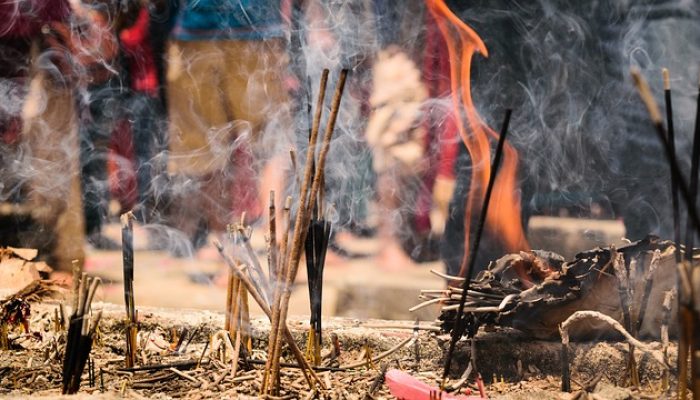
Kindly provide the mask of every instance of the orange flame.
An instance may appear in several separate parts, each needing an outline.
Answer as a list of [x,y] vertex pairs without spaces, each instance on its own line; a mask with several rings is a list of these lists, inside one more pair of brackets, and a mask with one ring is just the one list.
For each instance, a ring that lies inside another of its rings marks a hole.
[[[452,102],[460,135],[470,155],[472,163],[471,183],[465,209],[465,250],[460,275],[466,275],[466,258],[469,252],[471,217],[483,202],[491,170],[491,148],[489,139],[498,140],[499,135],[484,123],[475,108],[472,100],[470,83],[471,61],[475,51],[488,58],[488,50],[478,34],[454,14],[442,0],[425,0],[428,8],[435,20],[446,43],[450,61]],[[494,187],[485,227],[502,241],[506,251],[511,252],[530,249],[522,227],[520,201],[517,190],[517,175],[518,153],[506,140],[503,160]],[[461,117],[460,107],[465,111],[467,127]],[[457,39],[451,34],[450,27],[457,32]]]

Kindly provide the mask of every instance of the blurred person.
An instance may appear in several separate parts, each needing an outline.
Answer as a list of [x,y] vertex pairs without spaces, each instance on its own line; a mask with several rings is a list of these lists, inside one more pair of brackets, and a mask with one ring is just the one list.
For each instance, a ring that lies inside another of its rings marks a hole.
[[119,245],[103,234],[102,229],[108,217],[109,189],[107,170],[107,160],[109,141],[122,110],[123,83],[121,79],[118,58],[117,30],[122,22],[119,5],[111,0],[85,0],[87,1],[72,3],[74,14],[71,28],[61,27],[57,30],[72,52],[77,71],[78,82],[77,93],[77,106],[79,121],[81,181],[86,234],[88,243],[98,249],[118,249]]
[[[183,233],[195,249],[204,245],[208,231],[223,231],[226,225],[246,210],[249,223],[260,216],[270,189],[282,194],[282,170],[277,159],[265,161],[285,139],[285,132],[290,124],[282,78],[284,67],[284,26],[280,11],[280,0],[187,0],[182,3],[169,50],[168,69],[168,105],[170,120],[170,143],[169,170],[173,175],[173,192],[168,214],[168,223]],[[188,249],[177,248],[176,253],[187,255]],[[257,181],[258,174],[262,176],[260,186]]]
[[[329,109],[332,99],[333,84],[341,67],[351,69],[346,87],[326,165],[324,177],[327,218],[333,222],[333,228],[328,249],[331,262],[339,261],[337,256],[344,258],[353,258],[367,256],[363,253],[348,250],[343,244],[357,236],[365,237],[374,235],[376,230],[368,225],[369,204],[374,193],[374,173],[371,167],[371,153],[364,135],[367,118],[370,112],[368,102],[372,60],[376,51],[376,39],[374,34],[371,10],[368,2],[356,1],[315,0],[311,1],[296,1],[291,4],[291,30],[289,52],[291,61],[292,83],[290,92],[293,99],[296,132],[295,143],[303,169],[311,121],[308,107],[315,104],[320,76],[324,68],[331,70],[324,108]],[[323,129],[329,113],[325,110],[321,124]],[[299,188],[288,188],[291,193],[296,193]],[[289,179],[290,186],[294,184],[294,179]]]
[[126,77],[129,86],[124,100],[125,112],[131,135],[138,198],[133,210],[137,220],[143,223],[156,223],[160,221],[157,208],[163,194],[165,182],[165,140],[166,118],[156,58],[164,56],[154,51],[154,42],[159,40],[153,37],[153,23],[152,14],[156,5],[146,0],[139,0],[130,5],[124,27],[119,33],[119,40]]
[[60,24],[66,23],[70,15],[70,7],[67,1],[60,1],[50,4],[38,0],[0,1],[0,19],[4,21],[0,31],[0,91],[3,99],[0,103],[0,166],[4,172],[0,186],[0,201],[4,202],[21,203],[26,197],[25,181],[20,170],[22,166],[18,161],[22,131],[24,126],[22,112],[29,89],[32,65],[36,52],[32,53],[32,46],[47,50],[51,45],[60,46],[59,42],[47,40],[48,26],[53,23]]
[[12,202],[31,211],[26,215],[13,214],[2,220],[0,231],[3,245],[38,248],[40,259],[46,260],[55,270],[70,270],[72,259],[84,259],[83,226],[77,156],[78,150],[73,91],[76,77],[72,57],[62,33],[69,29],[72,13],[68,0],[19,0],[0,2],[0,75],[0,171],[0,202]]
[[428,98],[427,90],[421,79],[420,72],[414,62],[403,52],[396,47],[380,52],[373,69],[373,87],[370,103],[373,109],[367,128],[367,140],[373,150],[373,167],[377,174],[377,191],[380,214],[379,234],[382,245],[378,258],[379,264],[388,269],[397,269],[414,264],[409,256],[412,250],[406,248],[405,243],[414,243],[415,226],[412,220],[417,206],[416,199],[422,183],[420,178],[428,166],[424,150],[425,127],[420,124],[423,104]]
[[[392,268],[411,265],[415,262],[435,261],[438,257],[439,221],[447,216],[447,205],[454,186],[454,174],[453,169],[459,142],[448,96],[450,92],[449,67],[446,46],[430,15],[425,12],[426,24],[418,27],[401,28],[406,17],[395,11],[385,1],[376,1],[378,30],[381,45],[387,48],[380,52],[374,67],[374,85],[370,102],[372,112],[367,131],[367,138],[373,149],[374,168],[378,175],[377,190],[380,210],[383,216],[380,228],[380,235],[384,244],[379,255],[383,265]],[[423,34],[415,41],[399,48],[396,44],[408,37],[415,37],[417,31]],[[421,15],[426,10],[419,8],[412,16]],[[434,218],[435,210],[441,215]],[[414,59],[420,60],[420,68]]]

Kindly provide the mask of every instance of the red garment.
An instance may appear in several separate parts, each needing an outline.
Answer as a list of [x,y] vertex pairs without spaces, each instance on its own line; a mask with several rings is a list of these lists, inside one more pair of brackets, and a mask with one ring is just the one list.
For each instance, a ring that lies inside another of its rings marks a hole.
[[[426,26],[426,45],[424,53],[423,79],[428,89],[430,98],[434,99],[445,98],[449,100],[451,88],[451,79],[449,53],[445,42],[432,16],[427,13]],[[460,141],[455,119],[455,110],[451,110],[450,115],[433,115],[429,113],[426,121],[428,132],[426,136],[426,147],[431,155],[433,163],[430,165],[436,165],[437,176],[454,179],[454,168],[458,152]]]
[[70,15],[70,6],[67,0],[0,0],[0,38],[27,38],[35,36],[41,33],[42,27],[48,23],[55,22],[67,21]]
[[154,96],[158,96],[158,79],[154,56],[149,37],[150,16],[147,7],[142,7],[136,20],[132,26],[121,31],[119,35],[122,47],[127,59],[132,89]]
[[[417,232],[425,233],[431,231],[430,213],[432,206],[432,192],[436,177],[454,179],[454,169],[460,143],[459,136],[456,124],[454,110],[447,115],[443,115],[440,111],[427,108],[425,112],[426,117],[424,123],[427,132],[424,145],[429,162],[429,169],[423,177],[422,190],[419,192],[416,207],[415,225]],[[449,55],[446,44],[432,16],[427,13],[426,24],[426,42],[423,57],[423,79],[431,99],[449,98],[451,88]]]

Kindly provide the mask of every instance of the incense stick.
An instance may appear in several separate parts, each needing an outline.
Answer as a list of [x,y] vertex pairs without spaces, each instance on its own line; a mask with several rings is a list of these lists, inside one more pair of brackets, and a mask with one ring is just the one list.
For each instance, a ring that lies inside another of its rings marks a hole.
[[[676,156],[675,143],[675,133],[673,119],[672,96],[670,82],[670,77],[668,69],[664,68],[662,71],[664,87],[664,95],[666,111],[666,116],[668,136],[668,141],[671,148],[671,152]],[[680,212],[679,208],[678,185],[674,174],[671,178],[672,198],[672,208],[673,216],[674,238],[676,250],[675,253],[676,263],[681,262],[681,251],[680,247],[681,241]],[[691,229],[689,224],[687,229]],[[685,234],[688,235],[688,230]]]
[[464,318],[464,307],[471,280],[483,229],[485,224],[492,193],[500,163],[507,134],[512,110],[507,108],[504,118],[495,154],[480,216],[476,230],[473,245],[470,247],[469,262],[466,275],[462,285],[463,290],[458,309],[455,324],[446,358],[442,379],[441,388],[443,387],[450,370],[452,358],[456,344],[463,332],[462,322]]
[[269,286],[267,281],[265,278],[263,270],[259,260],[251,244],[246,228],[241,223],[236,227],[241,241],[250,261],[250,268],[256,277],[252,281],[256,288],[260,293],[266,302],[266,303],[270,305],[271,297]]
[[[269,378],[276,389],[276,385],[278,373],[279,354],[281,345],[280,334],[281,327],[286,319],[286,312],[284,320],[280,318],[281,314],[282,298],[286,289],[287,276],[291,266],[292,255],[295,247],[300,239],[296,236],[301,236],[301,228],[303,224],[308,188],[312,173],[311,166],[308,160],[312,160],[315,150],[324,102],[329,70],[324,69],[321,76],[320,87],[307,152],[307,162],[305,166],[303,179],[299,189],[299,202],[292,243],[290,249],[290,254],[284,264],[284,271],[280,271],[280,290],[278,295],[273,299],[276,309],[273,315],[271,323],[270,341],[269,344],[272,348],[270,360],[270,374]],[[264,379],[261,389],[262,394],[267,394],[270,388],[266,379]],[[265,375],[267,378],[267,367]]]
[[[696,108],[696,117],[692,150],[692,156],[690,176],[690,203],[694,208],[697,204],[698,186],[698,170],[700,166],[700,84],[698,87],[698,98]],[[685,259],[692,262],[694,239],[695,234],[693,231],[690,221],[687,222],[686,229],[686,246]]]
[[134,267],[133,232],[133,226],[132,222],[134,217],[130,211],[121,215],[122,237],[123,273],[125,303],[127,319],[126,340],[126,350],[125,359],[126,367],[134,367],[137,342],[136,344],[137,316],[135,305],[133,289]]
[[273,360],[274,345],[277,337],[277,328],[279,320],[279,307],[281,296],[282,284],[281,280],[285,275],[285,267],[289,252],[289,238],[291,229],[290,212],[292,201],[292,197],[288,196],[285,201],[283,210],[284,230],[282,233],[282,240],[280,245],[278,262],[276,274],[276,279],[270,281],[270,285],[273,291],[273,302],[270,307],[272,312],[270,333],[268,339],[268,355],[263,374],[263,381],[261,387],[261,393],[266,393],[272,385],[269,381]]
[[[302,246],[304,242],[308,226],[308,219],[319,189],[321,173],[324,167],[339,110],[348,70],[342,70],[339,77],[331,107],[331,113],[328,120],[311,188],[307,202],[306,194],[302,193],[296,220],[293,240],[287,267],[287,274],[284,283],[280,305],[280,319],[279,326],[283,325],[286,320],[291,293],[291,287],[295,279],[298,270]],[[318,129],[315,117],[314,124],[315,132],[312,133],[313,145],[311,141],[307,155],[306,169],[302,189],[305,190],[311,177],[311,165],[310,161],[313,157],[313,151]],[[281,344],[278,339],[273,354],[279,359],[279,348]],[[279,368],[274,368],[271,373],[274,379],[279,372]],[[317,109],[317,115],[321,112]]]
[[[233,272],[248,291],[261,309],[269,319],[272,314],[269,307],[257,291],[250,280],[233,261],[229,256],[224,253],[222,244],[217,241],[213,243],[229,268]],[[281,329],[284,337],[294,356],[304,372],[304,375],[310,388],[314,388],[314,382],[318,383],[322,388],[326,388],[324,384],[320,379],[313,371],[301,351],[296,344],[293,337],[285,323]]]
[[101,311],[96,314],[95,318],[91,321],[86,314],[89,312],[94,295],[101,281],[99,278],[88,278],[84,273],[79,283],[74,282],[79,289],[77,291],[78,297],[76,301],[77,306],[71,315],[69,325],[63,362],[62,379],[62,394],[72,394],[77,393],[80,387],[81,376],[84,370],[90,354],[95,331],[101,317]]
[[[700,228],[700,222],[695,203],[687,186],[677,162],[676,155],[667,138],[656,103],[648,85],[637,69],[632,69],[631,74],[640,96],[648,111],[658,137],[664,148],[671,171],[681,195],[687,207],[689,219],[693,222],[696,233]],[[689,347],[691,347],[694,315],[690,306],[691,298],[684,294],[683,285],[679,285],[679,317],[681,324],[679,337],[679,387],[678,392],[681,399],[686,399],[687,360]],[[691,266],[690,261],[679,264],[679,278],[690,269],[685,266]],[[692,253],[692,249],[686,248],[686,253]]]
[[276,278],[278,246],[277,239],[276,217],[275,198],[275,194],[274,190],[270,190],[269,211],[269,217],[268,232],[269,236],[268,255],[268,276],[270,282],[274,282]]
[[676,155],[672,150],[665,131],[659,110],[648,85],[638,70],[634,69],[631,73],[640,96],[648,111],[658,137],[663,146],[671,170],[672,176],[675,176],[681,196],[686,204],[689,216],[697,233],[700,229],[700,218],[695,205],[692,201],[691,194],[677,162]]

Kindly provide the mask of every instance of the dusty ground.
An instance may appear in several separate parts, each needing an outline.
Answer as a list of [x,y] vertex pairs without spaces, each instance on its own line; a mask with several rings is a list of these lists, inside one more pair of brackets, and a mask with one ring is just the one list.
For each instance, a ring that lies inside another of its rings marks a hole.
[[[123,366],[123,302],[121,256],[120,251],[96,251],[88,248],[85,269],[89,274],[102,277],[106,284],[98,291],[96,308],[105,309],[106,315],[94,352],[96,379],[92,388],[84,375],[80,398],[87,396],[98,398],[232,398],[258,395],[261,366],[243,366],[235,378],[230,376],[229,366],[215,361],[206,353],[200,366],[177,369],[181,374],[169,370],[128,373],[116,371]],[[196,331],[185,352],[177,355],[155,348],[143,352],[141,364],[199,359],[210,335],[223,326],[224,288],[214,282],[202,282],[202,277],[215,276],[224,268],[215,250],[209,246],[192,258],[174,258],[166,252],[145,250],[147,239],[143,228],[135,227],[136,256],[135,298],[141,317],[142,340],[167,343],[171,338],[171,328],[188,327],[190,333]],[[439,262],[397,272],[378,264],[373,257],[347,261],[331,257],[326,265],[323,312],[325,316],[342,315],[353,317],[344,319],[325,318],[324,334],[337,333],[343,350],[338,361],[341,366],[360,359],[367,343],[374,357],[412,335],[411,329],[390,329],[386,326],[413,326],[409,321],[374,321],[367,318],[414,319],[406,310],[416,303],[419,289],[442,287],[443,281],[429,273],[429,269],[443,269]],[[477,365],[485,381],[488,397],[496,399],[570,399],[574,395],[560,392],[560,343],[533,341],[512,332],[482,333],[477,344]],[[45,350],[52,341],[61,349],[61,334],[52,331],[48,322],[57,304],[46,304],[33,309],[34,327],[42,331],[43,342],[34,342],[30,349],[19,348],[0,354],[0,396],[8,398],[57,397],[60,384],[60,355]],[[574,392],[591,380],[600,377],[602,381],[594,388],[599,399],[659,398],[661,370],[644,356],[640,360],[642,389],[626,389],[627,345],[615,343],[573,344],[572,371]],[[567,224],[556,219],[540,221],[533,230],[544,240],[539,246],[571,253],[575,237],[587,237],[593,245],[613,242],[619,233],[619,224],[600,222]],[[407,346],[384,360],[390,367],[404,370],[432,385],[438,384],[447,338],[424,330],[420,336],[420,360],[416,361],[415,346]],[[346,371],[321,373],[324,380],[330,381],[332,389],[321,394],[325,398],[361,398],[378,373],[376,365]],[[290,315],[298,315],[289,323],[300,345],[304,345],[308,311],[308,297],[303,267],[291,300]],[[253,321],[253,359],[264,360],[268,325],[264,319]],[[296,370],[285,369],[284,382],[289,398],[305,397],[309,390]],[[344,243],[349,249],[374,254],[380,247],[375,239],[355,239]],[[454,368],[455,379],[463,369],[468,352],[467,343],[460,343]],[[253,247],[263,256],[265,247],[261,232],[254,232]],[[119,226],[110,225],[107,234],[119,242]],[[385,385],[377,393],[377,398],[391,398]],[[429,312],[420,318],[427,324],[432,318]],[[567,235],[553,233],[558,225]]]
[[[210,335],[223,326],[223,315],[214,312],[139,308],[142,319],[140,337],[147,346],[140,354],[140,365],[202,359],[200,366],[179,367],[177,372],[170,370],[135,372],[118,371],[123,367],[123,310],[117,306],[100,303],[93,306],[104,311],[100,337],[93,351],[95,366],[95,386],[90,387],[86,371],[83,377],[82,397],[89,394],[101,398],[232,398],[258,395],[261,376],[261,366],[242,364],[235,378],[230,376],[230,363],[216,361],[216,353],[202,352]],[[560,392],[560,344],[555,342],[532,341],[513,331],[480,333],[477,343],[477,366],[485,381],[488,397],[494,399],[570,399],[574,395]],[[32,323],[33,329],[42,332],[42,341],[25,339],[17,341],[12,351],[2,353],[0,360],[0,396],[7,398],[40,397],[58,397],[60,381],[60,356],[46,349],[55,341],[61,354],[61,335],[52,331],[51,316],[57,304],[34,305]],[[633,390],[625,388],[627,347],[622,343],[572,344],[572,374],[574,391],[580,390],[580,386],[600,376],[601,382],[594,387],[599,399],[661,398],[660,384],[661,370],[650,358],[638,356],[642,388]],[[432,386],[438,384],[447,338],[431,331],[421,331],[418,340],[418,347],[408,344],[386,358],[371,365],[335,372],[320,372],[321,377],[331,389],[319,394],[322,398],[339,399],[360,399],[378,373],[379,365],[385,362],[392,368],[400,368]],[[336,365],[342,367],[363,359],[362,355],[369,347],[373,358],[413,335],[410,322],[329,318],[326,322],[326,334],[337,333],[342,351]],[[285,368],[282,380],[285,398],[304,398],[311,393],[298,371]],[[252,320],[253,352],[249,359],[264,360],[269,324],[264,319]],[[171,329],[181,330],[184,326],[195,333],[185,350],[176,355],[155,345],[166,347],[171,339]],[[454,367],[455,379],[464,366],[469,347],[465,341],[458,346]],[[304,342],[305,320],[294,319],[289,324],[300,344]],[[376,398],[393,398],[384,384],[376,394]]]

